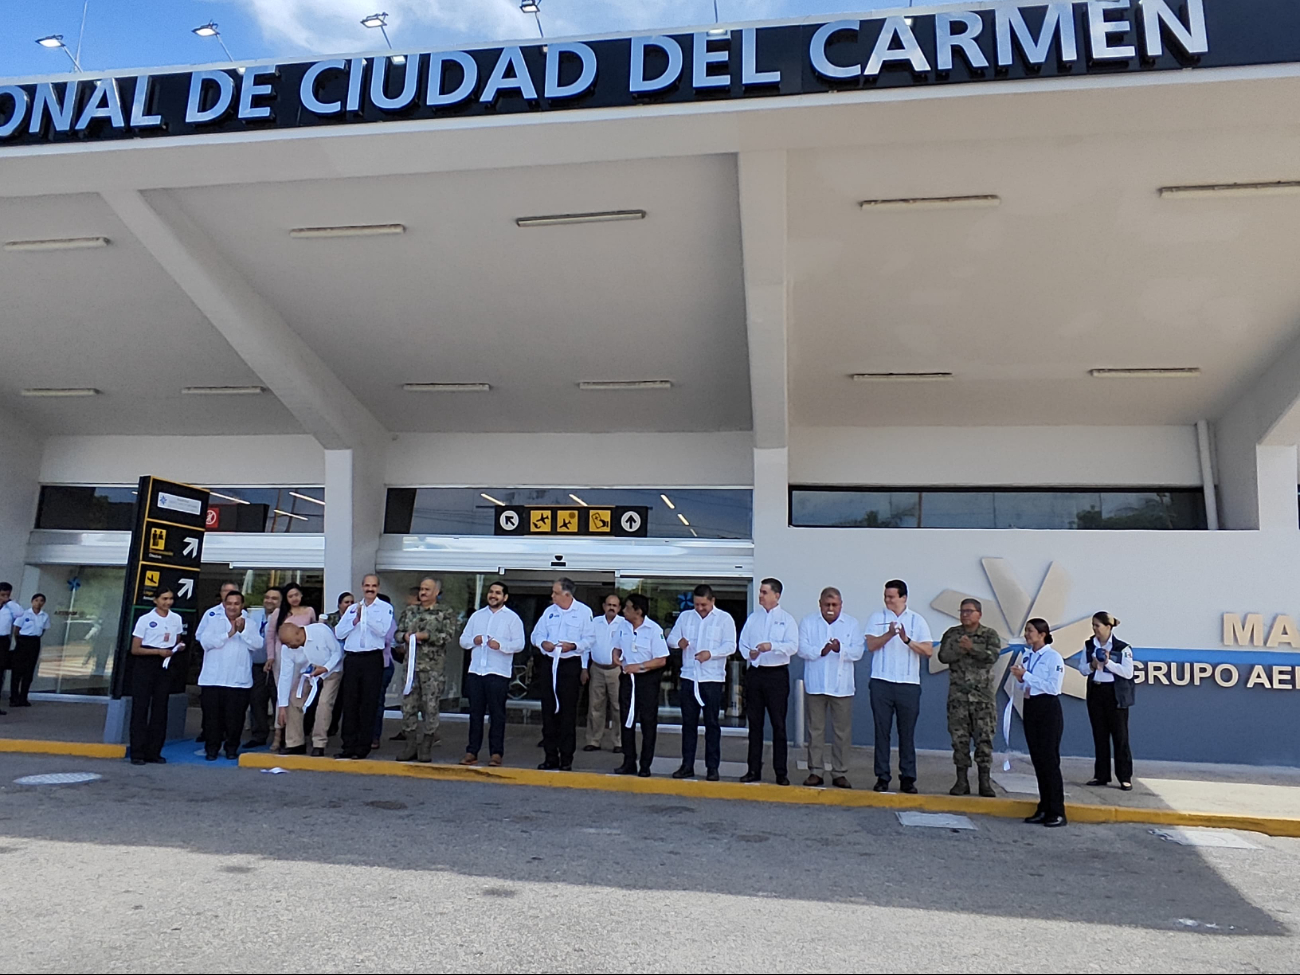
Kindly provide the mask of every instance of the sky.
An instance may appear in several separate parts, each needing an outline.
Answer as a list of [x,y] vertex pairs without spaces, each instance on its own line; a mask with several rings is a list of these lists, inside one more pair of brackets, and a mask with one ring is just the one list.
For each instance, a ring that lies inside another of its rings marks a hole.
[[[301,60],[317,55],[382,49],[383,37],[359,24],[362,17],[380,11],[388,12],[388,34],[395,48],[418,51],[537,37],[537,25],[532,16],[520,13],[518,0],[0,0],[0,77],[17,78],[68,71],[73,67],[65,51],[41,48],[35,39],[61,33],[69,50],[75,50],[84,4],[87,12],[80,59],[84,71],[206,63],[225,60],[217,39],[194,36],[192,28],[214,20],[233,58],[240,60]],[[698,26],[713,21],[713,0],[541,0],[541,25],[549,37]],[[717,0],[721,20],[733,22],[862,11],[885,6],[906,6],[908,0]]]

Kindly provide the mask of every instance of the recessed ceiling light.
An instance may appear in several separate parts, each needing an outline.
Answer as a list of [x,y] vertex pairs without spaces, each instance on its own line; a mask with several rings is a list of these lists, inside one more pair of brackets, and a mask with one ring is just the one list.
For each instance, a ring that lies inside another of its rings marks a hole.
[[568,495],[571,499],[581,506],[586,507],[590,506],[586,502],[575,494],[571,493]]
[[533,216],[517,218],[515,222],[521,228],[597,223],[638,220],[647,218],[647,211],[639,209]]
[[661,498],[667,507],[672,510],[675,510],[675,505],[669,497],[665,494],[661,494]]
[[239,504],[248,505],[252,504],[247,500],[223,494],[209,489],[210,496],[220,498],[224,500]]
[[1095,378],[1182,378],[1199,376],[1201,372],[1200,367],[1158,367],[1156,368],[1099,368],[1089,370],[1089,375]]
[[1001,198],[996,195],[964,195],[958,196],[924,197],[881,199],[868,199],[859,201],[860,208],[871,211],[900,210],[990,208],[1000,206]]
[[107,247],[110,242],[109,238],[102,236],[91,236],[35,240],[15,240],[7,241],[4,245],[5,251],[26,252],[89,249]]
[[856,382],[922,382],[951,380],[954,376],[952,372],[935,371],[931,372],[895,372],[861,373],[851,374],[850,378]]
[[276,508],[272,510],[275,514],[284,516],[293,519],[308,521],[308,517]]
[[505,502],[501,501],[486,493],[481,493],[480,496],[497,506],[505,506]]
[[684,515],[679,512],[678,511],[677,516],[683,525],[690,527],[690,523],[689,522]]
[[322,506],[326,506],[326,502],[320,499],[305,495],[301,493],[293,491],[289,491],[290,495],[296,498]]
[[195,386],[183,387],[181,391],[182,395],[258,395],[266,392],[265,387],[258,385],[250,386]]
[[668,380],[637,380],[633,381],[589,381],[579,382],[578,386],[581,390],[592,391],[668,389],[672,387],[672,382]]
[[1253,196],[1300,195],[1300,180],[1283,181],[1170,186],[1158,188],[1158,195],[1162,198],[1188,198]]
[[431,392],[486,392],[491,390],[491,385],[487,383],[407,383],[402,386],[403,391],[420,393]]
[[289,237],[296,239],[306,239],[360,237],[392,235],[403,235],[406,229],[405,225],[399,223],[383,224],[296,228],[289,231]]
[[25,388],[20,391],[20,395],[24,397],[43,398],[64,398],[91,397],[99,395],[101,391],[96,388]]

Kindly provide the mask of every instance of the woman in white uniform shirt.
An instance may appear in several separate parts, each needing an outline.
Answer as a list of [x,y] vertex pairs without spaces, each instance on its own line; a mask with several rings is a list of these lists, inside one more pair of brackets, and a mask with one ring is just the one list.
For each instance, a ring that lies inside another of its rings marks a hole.
[[1094,738],[1095,756],[1094,778],[1087,783],[1090,787],[1108,785],[1111,780],[1111,751],[1113,742],[1115,773],[1122,791],[1132,790],[1132,757],[1129,742],[1128,723],[1129,709],[1134,701],[1134,663],[1130,646],[1112,635],[1113,628],[1120,622],[1107,612],[1097,612],[1092,619],[1093,637],[1086,642],[1079,667],[1080,672],[1087,678],[1087,708]]
[[1030,756],[1037,777],[1040,800],[1036,813],[1025,819],[1026,823],[1041,824],[1048,827],[1066,826],[1063,785],[1060,767],[1060,745],[1063,729],[1063,717],[1059,700],[1064,674],[1064,664],[1060,655],[1048,645],[1053,641],[1049,625],[1041,617],[1027,621],[1024,634],[1028,652],[1010,669],[1024,691],[1023,712],[1023,725]]
[[170,611],[175,599],[173,590],[164,589],[154,596],[155,609],[140,617],[132,632],[132,709],[130,739],[130,753],[133,766],[149,763],[166,764],[161,752],[166,735],[170,681],[167,665],[173,655],[185,647],[180,640],[184,625],[179,615]]

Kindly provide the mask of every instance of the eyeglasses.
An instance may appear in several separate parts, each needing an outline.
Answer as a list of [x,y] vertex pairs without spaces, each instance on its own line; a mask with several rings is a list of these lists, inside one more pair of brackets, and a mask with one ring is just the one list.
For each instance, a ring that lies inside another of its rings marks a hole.
[[973,608],[963,608],[958,612],[962,615],[968,615],[980,612]]

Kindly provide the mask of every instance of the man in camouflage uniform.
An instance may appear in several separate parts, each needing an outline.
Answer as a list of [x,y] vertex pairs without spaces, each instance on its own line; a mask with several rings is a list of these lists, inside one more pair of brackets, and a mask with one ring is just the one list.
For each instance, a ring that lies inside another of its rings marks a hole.
[[445,685],[445,647],[457,634],[456,614],[448,607],[437,605],[442,583],[436,578],[425,578],[420,584],[417,603],[406,608],[399,619],[395,636],[395,645],[404,649],[408,647],[411,634],[416,638],[416,659],[411,691],[402,701],[404,744],[396,760],[431,762],[432,748],[438,740],[440,703]]
[[943,635],[938,655],[940,662],[949,665],[948,721],[957,775],[956,784],[949,790],[952,795],[970,795],[969,772],[971,761],[971,738],[975,738],[975,761],[978,768],[978,792],[983,797],[996,796],[990,778],[996,717],[995,690],[992,683],[992,669],[1001,652],[1001,641],[996,631],[981,624],[982,607],[978,600],[966,599],[960,604],[961,624],[948,629]]

